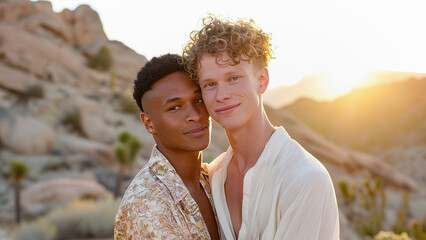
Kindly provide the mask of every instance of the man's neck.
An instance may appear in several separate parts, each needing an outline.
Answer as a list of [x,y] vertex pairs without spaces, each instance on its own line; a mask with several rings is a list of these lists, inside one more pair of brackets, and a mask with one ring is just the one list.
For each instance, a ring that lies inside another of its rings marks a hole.
[[238,167],[241,172],[245,172],[256,164],[258,159],[263,151],[265,146],[275,129],[269,121],[265,113],[262,111],[251,118],[243,127],[233,130],[226,130],[229,141],[234,153],[233,160],[237,160]]
[[187,187],[191,187],[191,185],[198,188],[199,187],[200,173],[201,169],[202,153],[200,152],[177,152],[166,149],[159,147],[160,152],[165,156],[174,168],[184,183]]

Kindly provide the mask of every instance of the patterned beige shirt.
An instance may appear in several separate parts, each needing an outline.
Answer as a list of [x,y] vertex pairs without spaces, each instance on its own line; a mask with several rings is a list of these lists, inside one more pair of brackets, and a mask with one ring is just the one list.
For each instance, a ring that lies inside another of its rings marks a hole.
[[[115,220],[114,239],[117,240],[130,239],[134,240],[143,239],[211,239],[208,230],[198,206],[174,168],[161,152],[154,146],[149,162],[146,165],[135,177],[126,191],[121,203]],[[200,175],[200,182],[215,212],[209,184],[207,170],[207,164],[203,163]]]

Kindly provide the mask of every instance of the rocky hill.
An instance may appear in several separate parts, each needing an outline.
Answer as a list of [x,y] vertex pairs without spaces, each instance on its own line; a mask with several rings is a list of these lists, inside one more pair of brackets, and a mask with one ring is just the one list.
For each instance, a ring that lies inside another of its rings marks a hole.
[[424,144],[426,143],[426,78],[418,80],[410,79],[404,81],[384,84],[376,86],[357,89],[348,94],[330,102],[320,102],[306,98],[302,98],[290,105],[282,108],[282,111],[287,111],[292,113],[318,133],[319,133],[331,141],[343,146],[364,151],[377,153],[395,146],[406,146]]
[[[136,135],[142,143],[143,147],[126,178],[121,192],[149,158],[154,142],[139,120],[139,111],[131,96],[134,80],[137,72],[145,63],[147,59],[121,43],[107,38],[98,14],[86,5],[82,5],[71,11],[66,9],[58,13],[53,11],[51,3],[46,1],[12,0],[14,1],[0,1],[0,223],[13,223],[13,187],[9,179],[9,162],[14,159],[20,159],[29,165],[29,176],[23,181],[23,216],[32,218],[47,212],[55,206],[65,204],[73,199],[86,198],[101,199],[110,198],[114,187],[118,166],[113,156],[113,146],[120,131],[126,130]],[[205,153],[206,161],[210,160],[226,149],[227,143],[223,130],[213,132],[213,138],[226,140],[213,142]]]
[[[112,148],[120,131],[128,130],[139,138],[143,146],[125,179],[125,186],[146,162],[149,157],[154,141],[139,121],[137,106],[130,97],[134,78],[147,59],[121,43],[107,38],[97,13],[85,4],[73,10],[66,9],[58,13],[54,12],[50,3],[45,1],[14,0],[0,2],[0,239],[2,239],[2,226],[10,226],[13,222],[13,186],[9,180],[9,162],[14,159],[20,159],[29,165],[29,176],[23,180],[23,214],[26,219],[31,220],[47,214],[57,220],[57,209],[67,209],[66,204],[75,199],[111,199],[118,167],[114,160]],[[357,181],[367,177],[379,176],[396,189],[406,189],[418,195],[420,182],[409,173],[395,170],[392,166],[392,161],[383,161],[383,157],[347,148],[319,134],[311,129],[287,110],[278,111],[265,106],[266,111],[275,125],[284,125],[288,132],[327,167],[335,184],[341,179]],[[204,153],[205,161],[210,161],[229,146],[222,127],[213,122],[212,143]],[[349,222],[342,221],[344,233],[350,234],[352,230]],[[101,208],[99,216],[109,222],[113,217],[105,217]],[[420,200],[412,212],[423,206]],[[115,215],[114,207],[109,207],[109,214]],[[90,223],[102,223],[99,218]],[[387,159],[396,159],[396,153]],[[391,211],[395,212],[397,207],[393,206]],[[105,233],[104,229],[98,231]]]

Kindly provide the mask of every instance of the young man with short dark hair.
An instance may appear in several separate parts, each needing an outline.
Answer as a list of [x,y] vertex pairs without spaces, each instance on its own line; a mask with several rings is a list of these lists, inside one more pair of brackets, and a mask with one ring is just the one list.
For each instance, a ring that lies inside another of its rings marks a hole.
[[145,64],[138,74],[134,87],[134,97],[141,110],[140,117],[146,129],[153,137],[156,143],[154,147],[149,161],[145,166],[135,177],[126,191],[118,211],[115,222],[114,240],[133,239],[219,239],[218,229],[205,165],[202,161],[201,150],[207,148],[210,142],[210,119],[202,100],[200,88],[189,77],[183,69],[181,56],[168,54],[159,57],[155,57]]

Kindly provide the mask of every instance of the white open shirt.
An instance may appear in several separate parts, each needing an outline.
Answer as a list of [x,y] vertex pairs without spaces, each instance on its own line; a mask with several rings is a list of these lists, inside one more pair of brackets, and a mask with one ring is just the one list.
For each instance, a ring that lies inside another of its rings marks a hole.
[[[253,239],[302,240],[339,240],[339,217],[335,193],[332,181],[325,167],[288,135],[284,128],[279,126],[270,138],[255,166],[248,170],[244,178],[242,212],[242,222],[238,239],[245,240]],[[231,147],[211,163],[209,167],[209,176],[211,183],[213,197],[222,233],[223,239],[235,239],[232,223],[227,204],[224,186],[227,175],[227,167],[233,155],[233,151]]]

